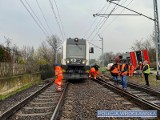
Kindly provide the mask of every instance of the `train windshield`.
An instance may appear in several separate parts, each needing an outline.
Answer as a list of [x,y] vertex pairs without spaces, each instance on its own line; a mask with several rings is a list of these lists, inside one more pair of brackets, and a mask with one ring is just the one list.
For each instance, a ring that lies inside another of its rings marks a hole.
[[85,45],[67,45],[67,58],[75,58],[73,57],[80,58],[85,58],[85,54],[86,56],[85,52],[86,50]]

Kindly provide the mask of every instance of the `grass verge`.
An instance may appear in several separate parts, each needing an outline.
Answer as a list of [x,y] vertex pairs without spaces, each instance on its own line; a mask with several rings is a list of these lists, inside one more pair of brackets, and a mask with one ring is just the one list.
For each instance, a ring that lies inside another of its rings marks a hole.
[[39,79],[35,80],[33,83],[29,83],[17,89],[16,90],[9,93],[5,95],[0,95],[0,100],[3,100],[11,96],[16,94],[17,93],[27,89],[33,86],[34,85],[43,83],[43,81],[41,80],[37,80]]

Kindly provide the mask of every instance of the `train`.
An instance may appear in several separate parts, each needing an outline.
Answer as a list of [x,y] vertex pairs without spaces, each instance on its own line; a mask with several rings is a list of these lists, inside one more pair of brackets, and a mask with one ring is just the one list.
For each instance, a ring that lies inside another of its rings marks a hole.
[[61,64],[63,71],[63,75],[65,80],[70,80],[84,79],[88,79],[89,69],[90,71],[89,60],[89,49],[90,49],[88,41],[84,39],[74,38],[69,38],[63,42],[62,49],[62,59]]
[[148,52],[148,50],[138,50],[140,51],[135,51],[127,52],[117,57],[120,58],[118,59],[124,60],[128,63],[132,63],[134,67],[137,67],[139,63],[139,62],[143,62],[143,61],[147,60],[150,65],[150,60]]

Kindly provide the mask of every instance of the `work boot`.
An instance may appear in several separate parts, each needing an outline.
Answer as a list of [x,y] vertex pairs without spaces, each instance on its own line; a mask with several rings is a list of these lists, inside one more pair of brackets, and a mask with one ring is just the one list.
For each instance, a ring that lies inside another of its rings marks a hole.
[[57,91],[60,92],[61,92],[61,86],[58,86]]
[[123,88],[123,90],[127,90],[127,88]]

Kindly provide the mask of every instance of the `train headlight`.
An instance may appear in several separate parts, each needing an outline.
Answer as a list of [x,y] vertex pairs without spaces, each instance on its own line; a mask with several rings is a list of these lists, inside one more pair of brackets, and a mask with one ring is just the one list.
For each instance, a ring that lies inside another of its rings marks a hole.
[[70,60],[72,63],[74,61],[72,57]]
[[82,64],[86,64],[86,60],[84,60],[83,59]]
[[78,38],[75,38],[74,41],[77,42],[78,42]]
[[67,63],[71,62],[67,59],[66,62]]

